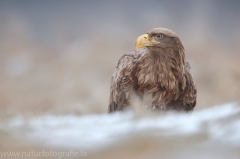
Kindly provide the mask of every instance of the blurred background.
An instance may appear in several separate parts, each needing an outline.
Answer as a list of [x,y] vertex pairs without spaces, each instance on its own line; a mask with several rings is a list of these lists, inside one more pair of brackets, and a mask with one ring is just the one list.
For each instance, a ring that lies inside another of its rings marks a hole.
[[[38,119],[29,127],[25,126],[31,122],[30,118],[43,114],[64,115],[72,114],[77,116],[76,123],[86,123],[92,121],[92,117],[84,119],[84,115],[97,114],[106,114],[108,107],[110,80],[119,58],[125,53],[135,49],[135,41],[138,36],[153,28],[164,27],[171,29],[179,35],[185,47],[187,60],[191,65],[191,71],[194,77],[198,91],[197,104],[195,110],[197,115],[199,110],[200,116],[195,116],[200,120],[207,116],[203,109],[217,105],[232,102],[240,101],[240,0],[177,0],[137,0],[133,1],[125,0],[118,1],[106,0],[95,1],[91,0],[41,0],[37,1],[29,0],[0,0],[0,123],[8,121],[6,117],[14,117],[14,121],[7,124],[0,124],[0,149],[7,151],[14,149],[19,151],[28,150],[41,150],[49,148],[35,143],[30,144],[22,134],[29,136],[28,132],[39,133],[45,137],[52,136],[58,143],[58,139],[50,130],[62,132],[58,128],[68,128],[67,134],[61,133],[63,138],[67,136],[73,139],[78,138],[80,144],[84,136],[72,135],[71,132],[80,131],[76,124],[67,118],[66,126],[62,125],[62,119],[53,117],[55,121],[40,129],[36,126],[48,123],[48,118]],[[144,151],[145,155],[158,152],[160,145],[162,154],[174,155],[179,158],[178,152],[189,154],[189,149],[193,149],[192,156],[201,158],[206,153],[219,158],[227,156],[214,156],[220,154],[231,155],[239,156],[239,150],[225,146],[216,148],[217,143],[206,147],[198,147],[198,155],[194,155],[197,150],[185,143],[195,144],[209,139],[205,132],[206,124],[204,120],[201,132],[195,136],[180,136],[165,138],[155,138],[150,135],[149,139],[141,136],[129,137],[133,140],[127,140],[126,144],[115,142],[115,148],[105,149],[101,155],[109,158],[117,157],[114,153],[107,157],[108,151],[115,152],[121,157],[122,153],[140,158],[137,154],[149,146],[148,150]],[[227,127],[231,120],[238,121],[237,115],[226,120],[219,120],[226,124],[226,138],[231,131],[237,135],[239,130],[237,126]],[[98,116],[92,124],[105,124],[105,117]],[[88,134],[93,127],[86,126],[81,128]],[[168,141],[177,141],[177,146],[173,144]],[[236,110],[230,106],[231,110],[233,114]],[[100,158],[97,152],[94,158]],[[95,134],[93,134],[93,144],[95,141]],[[106,129],[107,133],[109,125],[105,125]],[[51,128],[55,123],[57,128]],[[216,132],[222,129],[220,125]],[[48,132],[42,134],[43,129]],[[210,120],[209,130],[212,126]],[[228,112],[224,107],[223,112]],[[51,141],[47,138],[44,142]],[[183,120],[189,122],[187,118]],[[95,131],[100,132],[100,128]],[[116,129],[111,136],[115,134]]]
[[135,49],[135,41],[138,36],[155,27],[166,27],[176,32],[180,37],[185,47],[187,60],[191,65],[191,70],[198,88],[198,96],[196,110],[222,103],[239,100],[240,94],[240,66],[239,62],[240,56],[240,0],[205,0],[201,1],[183,0],[178,1],[168,0],[149,0],[127,1],[129,0],[115,1],[108,0],[96,1],[72,0],[66,1],[62,0],[54,1],[43,0],[39,1],[25,0],[0,0],[0,76],[1,80],[0,87],[0,106],[4,114],[13,114],[17,112],[26,113],[37,113],[41,112],[86,114],[87,113],[103,113],[107,112],[109,93],[110,79],[119,58],[125,53]]

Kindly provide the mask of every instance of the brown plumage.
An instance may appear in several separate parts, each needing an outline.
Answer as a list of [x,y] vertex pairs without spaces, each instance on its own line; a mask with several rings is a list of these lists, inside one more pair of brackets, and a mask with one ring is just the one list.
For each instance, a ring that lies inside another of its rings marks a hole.
[[132,97],[138,97],[144,107],[161,110],[175,110],[192,111],[196,104],[196,88],[191,74],[190,73],[190,67],[189,63],[185,61],[185,57],[184,48],[180,39],[173,31],[163,28],[156,28],[149,31],[148,33],[141,36],[137,39],[136,46],[136,50],[125,54],[119,59],[111,81],[110,91],[109,112],[123,110],[131,107]]

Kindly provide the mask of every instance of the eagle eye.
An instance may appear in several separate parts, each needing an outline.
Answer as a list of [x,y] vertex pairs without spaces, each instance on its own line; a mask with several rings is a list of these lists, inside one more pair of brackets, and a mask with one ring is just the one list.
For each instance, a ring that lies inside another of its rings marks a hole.
[[164,38],[164,35],[161,33],[157,35],[157,38],[160,39]]

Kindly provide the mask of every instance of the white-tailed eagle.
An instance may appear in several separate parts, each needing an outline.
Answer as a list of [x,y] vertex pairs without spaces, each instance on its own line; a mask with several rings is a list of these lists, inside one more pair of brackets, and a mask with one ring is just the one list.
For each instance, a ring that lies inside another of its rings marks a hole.
[[185,59],[185,53],[183,45],[177,34],[170,30],[165,28],[155,28],[137,38],[136,45],[136,50],[125,54],[118,60],[117,66],[112,77],[110,89],[110,98],[108,112],[123,110],[131,107],[131,97],[138,97],[145,107],[158,110],[163,110],[192,111],[196,104],[196,96],[197,90],[190,71],[190,65]]

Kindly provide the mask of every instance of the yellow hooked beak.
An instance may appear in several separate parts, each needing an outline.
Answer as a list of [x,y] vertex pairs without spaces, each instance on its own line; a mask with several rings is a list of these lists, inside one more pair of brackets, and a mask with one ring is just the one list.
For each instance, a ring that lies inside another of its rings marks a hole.
[[144,34],[140,36],[139,36],[136,41],[136,50],[139,48],[149,46],[153,46],[160,43],[161,42],[156,41],[153,39],[149,39],[149,38],[148,34]]

